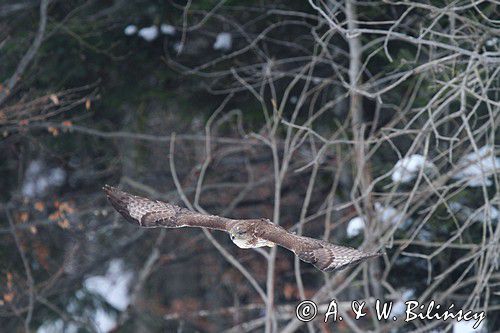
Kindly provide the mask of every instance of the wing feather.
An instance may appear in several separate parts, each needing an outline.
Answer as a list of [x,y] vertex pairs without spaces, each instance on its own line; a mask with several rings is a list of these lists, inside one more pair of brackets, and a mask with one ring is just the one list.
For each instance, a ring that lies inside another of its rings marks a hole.
[[[128,221],[133,224],[148,228],[162,227],[167,228],[192,227],[202,227],[224,231],[228,231],[239,221],[216,216],[197,213],[163,201],[154,200],[132,195],[113,187],[105,185],[103,189],[106,193],[109,201],[118,212]],[[331,271],[345,268],[358,263],[363,260],[380,255],[379,253],[368,253],[351,248],[332,244],[324,241],[302,236],[295,235],[265,219],[247,221],[252,224],[252,233],[255,239],[263,239],[286,248],[293,252],[302,260],[313,265],[322,271]]]
[[127,221],[140,227],[151,228],[161,227],[168,228],[191,227],[205,227],[210,229],[214,229],[228,231],[234,222],[233,220],[215,216],[196,213],[184,208],[165,202],[157,200],[151,200],[143,197],[135,196],[107,185],[102,188],[106,193],[108,199],[113,206]]
[[353,248],[336,245],[320,240],[302,236],[295,235],[280,227],[269,222],[263,223],[260,227],[259,237],[286,248],[295,253],[301,260],[312,264],[319,269],[323,271],[331,271],[343,269],[356,264],[368,258],[379,256],[379,253],[370,253],[361,251]]

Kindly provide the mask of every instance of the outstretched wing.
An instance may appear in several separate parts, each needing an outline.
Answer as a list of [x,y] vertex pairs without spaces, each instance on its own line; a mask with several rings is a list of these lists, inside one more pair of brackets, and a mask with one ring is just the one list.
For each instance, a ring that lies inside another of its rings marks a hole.
[[[132,195],[110,186],[105,185],[103,189],[106,193],[109,201],[118,212],[128,221],[136,225],[148,228],[163,227],[167,228],[190,227],[203,227],[225,231],[229,231],[238,221],[217,216],[196,213],[169,203]],[[319,240],[292,234],[280,227],[268,221],[262,220],[251,220],[253,237],[266,240],[291,250],[302,260],[312,264],[319,269],[325,271],[331,271],[341,269],[356,264],[365,259],[381,255],[377,253],[367,253],[351,248],[335,245]]]
[[260,231],[256,231],[260,237],[293,251],[301,260],[312,264],[319,269],[323,271],[330,271],[343,269],[356,264],[368,258],[379,256],[379,253],[369,253],[357,250],[353,248],[335,245],[324,241],[302,236],[298,236],[290,233],[284,229],[271,223],[266,223],[259,227]]
[[125,219],[131,223],[142,227],[149,228],[163,227],[167,228],[190,227],[205,227],[210,229],[214,229],[228,231],[234,222],[233,220],[215,216],[196,213],[181,207],[165,202],[132,195],[113,187],[107,185],[102,188],[106,193],[108,199],[113,206]]

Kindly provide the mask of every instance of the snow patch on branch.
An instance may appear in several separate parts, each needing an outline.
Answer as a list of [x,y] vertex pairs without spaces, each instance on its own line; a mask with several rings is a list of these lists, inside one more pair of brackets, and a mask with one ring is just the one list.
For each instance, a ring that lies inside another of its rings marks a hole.
[[159,32],[158,31],[158,27],[156,26],[149,26],[151,27],[147,27],[141,28],[138,32],[138,36],[149,42],[151,42],[155,40],[158,36]]
[[472,187],[487,186],[491,186],[493,183],[491,179],[491,174],[500,170],[500,158],[496,157],[494,153],[494,147],[488,145],[482,147],[476,151],[475,151],[460,158],[457,165],[459,169],[453,176],[454,179],[463,180],[467,180],[467,186]]
[[408,183],[417,177],[418,173],[423,169],[424,172],[429,175],[434,175],[437,169],[435,165],[431,162],[426,160],[424,156],[418,154],[414,154],[409,156],[405,157],[397,162],[393,168],[391,177],[394,182]]
[[378,202],[376,202],[375,205],[375,212],[376,210],[378,220],[383,223],[389,225],[389,224],[393,225],[397,223],[404,218],[404,214],[400,213],[398,210],[391,206],[384,206]]
[[130,36],[136,34],[138,29],[137,26],[133,25],[127,25],[129,26],[125,27],[124,32],[125,35]]
[[[393,225],[404,219],[404,214],[403,214],[393,207],[388,205],[384,206],[376,201],[375,206],[376,220],[386,226]],[[366,216],[356,216],[348,222],[347,229],[347,237],[351,238],[361,234],[366,226]]]
[[486,204],[483,206],[476,209],[471,208],[462,204],[458,202],[451,202],[449,205],[451,212],[457,214],[463,214],[464,218],[468,218],[470,217],[472,221],[479,222],[485,222],[491,220],[492,222],[496,222],[500,220],[500,210],[494,207],[490,204]]
[[349,221],[347,228],[347,236],[350,238],[354,237],[362,233],[365,227],[365,221],[363,217],[357,216],[355,217]]
[[167,24],[163,23],[165,24],[161,24],[160,29],[160,30],[162,34],[171,36],[175,35],[176,31],[176,29],[174,26]]
[[486,45],[492,47],[497,45],[499,41],[500,40],[496,37],[492,37],[494,38],[491,38],[486,41]]
[[213,45],[213,49],[216,50],[227,51],[231,49],[232,45],[232,37],[230,33],[224,32],[217,35],[215,43]]

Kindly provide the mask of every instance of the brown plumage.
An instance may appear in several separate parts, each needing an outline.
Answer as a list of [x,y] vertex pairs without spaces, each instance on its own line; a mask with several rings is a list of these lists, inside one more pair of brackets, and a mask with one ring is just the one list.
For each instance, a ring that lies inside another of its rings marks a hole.
[[302,236],[295,235],[266,219],[237,220],[211,215],[197,213],[162,201],[154,200],[132,195],[110,186],[106,185],[104,189],[111,204],[127,221],[140,227],[151,228],[161,227],[168,228],[191,227],[202,227],[225,231],[229,233],[233,242],[241,248],[250,248],[279,245],[295,253],[301,260],[311,264],[323,271],[331,271],[345,268],[356,264],[365,259],[378,256],[380,253],[367,253],[351,248],[331,244],[324,241]]

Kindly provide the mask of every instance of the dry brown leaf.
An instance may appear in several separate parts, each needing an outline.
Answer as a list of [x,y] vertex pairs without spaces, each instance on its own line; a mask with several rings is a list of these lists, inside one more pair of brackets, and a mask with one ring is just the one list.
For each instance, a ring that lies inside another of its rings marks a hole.
[[60,212],[58,211],[55,212],[49,215],[49,220],[54,221],[58,220],[61,216]]
[[19,220],[21,223],[25,223],[29,218],[29,214],[26,212],[20,212],[18,216]]
[[57,128],[53,127],[48,127],[47,129],[49,133],[50,133],[54,136],[58,136],[59,132],[59,130]]
[[289,283],[286,283],[284,286],[283,293],[285,297],[286,300],[291,300],[294,296],[296,292],[296,290],[295,286]]
[[47,270],[49,270],[49,264],[48,259],[50,256],[50,251],[48,247],[46,246],[41,242],[36,242],[34,246],[36,256],[39,263]]
[[38,212],[43,212],[45,208],[45,206],[43,202],[39,201],[37,202],[36,202],[34,206],[35,210],[40,211]]
[[63,229],[68,229],[70,226],[70,224],[68,220],[66,219],[64,219],[60,221],[59,220],[58,225]]
[[11,272],[7,272],[7,287],[8,289],[12,289],[13,283],[13,276]]
[[10,292],[3,295],[3,297],[4,301],[8,303],[12,302],[14,297],[14,292]]
[[74,212],[74,208],[72,208],[68,202],[63,202],[59,204],[58,208],[60,212],[68,213],[72,213]]
[[91,105],[91,101],[90,99],[86,99],[85,106],[86,110],[90,110]]

